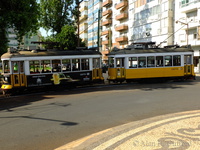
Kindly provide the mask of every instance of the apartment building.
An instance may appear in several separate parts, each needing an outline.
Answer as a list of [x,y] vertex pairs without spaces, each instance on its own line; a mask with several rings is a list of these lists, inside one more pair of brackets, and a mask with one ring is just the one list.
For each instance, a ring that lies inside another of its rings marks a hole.
[[115,47],[119,48],[123,48],[127,46],[131,41],[131,37],[133,33],[133,26],[134,0],[104,0],[102,4],[102,17],[101,21],[102,29],[101,35],[102,43],[102,49],[103,59],[105,63],[107,61],[106,54],[110,51]]
[[133,36],[132,38],[133,42],[144,42],[151,41],[156,42],[156,44],[162,47],[168,45],[172,45],[174,42],[174,34],[173,36],[174,30],[174,0],[135,0],[134,24],[133,27]]
[[88,15],[88,1],[84,1],[80,3],[80,6],[79,10],[80,10],[79,27],[80,30],[78,31],[80,32],[79,35],[79,36],[86,45],[87,47],[88,43],[88,21],[87,23]]
[[23,44],[21,45],[20,46],[21,49],[39,49],[37,48],[41,47],[41,45],[33,43],[31,42],[37,42],[41,41],[41,32],[40,34],[39,30],[37,34],[33,34],[27,33],[23,38]]
[[195,56],[194,60],[195,68],[195,72],[198,73],[200,72],[199,60],[200,54],[200,0],[178,0],[180,1],[176,1],[175,6],[176,6],[175,11],[176,11],[175,18],[175,32],[176,30],[175,37],[175,43],[179,44],[180,45],[191,45],[191,46],[194,51],[194,56]]
[[37,41],[41,41],[41,34],[39,30],[38,33],[33,35],[31,35],[28,33],[24,36],[23,37],[21,45],[19,45],[17,38],[16,32],[15,32],[13,28],[9,28],[8,31],[7,38],[8,36],[8,47],[11,47],[16,49],[20,48],[21,49],[38,48],[39,46],[40,45],[31,43],[31,42],[35,41],[33,42]]
[[17,36],[13,28],[9,28],[7,32],[8,34],[7,33],[8,41],[8,47],[12,47],[16,49],[17,49],[18,45],[18,42],[16,38],[17,38]]
[[[100,23],[99,18],[101,18],[100,13],[101,8],[102,4],[102,0],[88,0],[88,21],[87,19],[88,23],[88,48],[91,48],[100,46],[100,44],[98,44],[100,38],[99,35],[100,29],[100,25],[99,25]],[[100,52],[101,51],[101,47],[99,47]]]

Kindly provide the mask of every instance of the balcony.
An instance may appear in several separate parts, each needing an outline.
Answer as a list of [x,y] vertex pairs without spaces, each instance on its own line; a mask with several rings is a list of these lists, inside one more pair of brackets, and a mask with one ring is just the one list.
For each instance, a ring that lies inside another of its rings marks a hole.
[[101,35],[103,36],[104,35],[108,35],[109,34],[109,30],[106,30],[102,32]]
[[186,13],[194,11],[197,11],[198,9],[199,3],[200,1],[198,0],[191,0],[193,1],[189,1],[184,4],[180,3],[182,2],[179,3],[180,9],[182,13]]
[[128,25],[127,25],[123,24],[125,25],[120,25],[116,27],[115,28],[116,31],[120,31],[127,30],[128,29]]
[[106,19],[108,20],[104,20],[102,23],[102,26],[106,26],[112,23],[112,20],[110,19]]
[[84,15],[80,17],[79,20],[80,21],[86,20],[88,16],[86,15]]
[[80,8],[80,12],[84,12],[82,11],[88,10],[88,7],[86,6],[82,7],[84,8]]
[[126,36],[121,36],[115,39],[116,42],[121,42],[128,41],[128,37]]
[[128,18],[128,13],[123,13],[121,14],[116,16],[116,20],[119,20]]
[[109,44],[109,40],[104,40],[103,42],[102,40],[102,45],[108,45]]
[[104,16],[112,14],[112,10],[110,9],[107,10],[102,13],[102,16]]
[[102,7],[105,7],[111,4],[112,4],[112,0],[107,0],[103,2]]
[[118,9],[128,6],[128,2],[125,0],[121,2],[114,7],[117,9]]

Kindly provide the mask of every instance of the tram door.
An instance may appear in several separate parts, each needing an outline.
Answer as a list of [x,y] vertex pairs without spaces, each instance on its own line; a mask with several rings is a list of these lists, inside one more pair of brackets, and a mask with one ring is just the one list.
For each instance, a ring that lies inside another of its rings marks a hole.
[[100,69],[100,62],[101,64],[100,58],[93,58],[93,67],[92,78],[93,80],[97,79],[101,79],[102,77],[102,69]]
[[125,58],[116,58],[116,62],[117,74],[117,78],[125,78],[125,73],[124,62]]
[[192,69],[192,56],[190,55],[185,55],[184,58],[184,74],[187,75],[191,75],[193,70]]
[[24,65],[24,61],[12,61],[11,65],[13,74],[12,77],[12,85],[16,87],[23,86],[25,86],[25,81],[27,80],[25,80]]

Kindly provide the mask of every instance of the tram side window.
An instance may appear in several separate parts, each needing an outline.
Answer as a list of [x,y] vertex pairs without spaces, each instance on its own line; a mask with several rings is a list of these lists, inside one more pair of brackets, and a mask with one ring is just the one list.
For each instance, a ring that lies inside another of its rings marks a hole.
[[31,73],[40,73],[41,72],[40,67],[40,62],[37,60],[33,61],[29,61],[30,74]]
[[47,73],[51,72],[52,68],[51,65],[51,61],[49,60],[43,60],[42,59],[41,64],[42,73]]
[[81,59],[81,70],[89,70],[89,59]]
[[72,71],[79,71],[80,69],[80,59],[72,59]]
[[63,72],[67,71],[71,71],[71,60],[69,59],[63,59],[62,62],[62,71],[65,71]]
[[156,56],[156,67],[162,67],[163,65],[163,56]]
[[10,73],[10,69],[9,62],[8,60],[4,60],[3,63],[3,72],[6,73]]
[[165,66],[172,66],[172,56],[165,56]]
[[155,57],[153,56],[148,56],[147,59],[147,67],[155,67]]
[[138,57],[138,62],[139,68],[145,68],[146,66],[146,57]]
[[52,71],[55,72],[61,72],[61,60],[52,60]]
[[100,68],[100,59],[98,58],[93,58],[93,68]]
[[129,68],[137,68],[138,60],[137,62],[137,57],[130,57],[129,60]]
[[179,55],[174,55],[173,58],[173,66],[180,66],[181,64],[181,56]]

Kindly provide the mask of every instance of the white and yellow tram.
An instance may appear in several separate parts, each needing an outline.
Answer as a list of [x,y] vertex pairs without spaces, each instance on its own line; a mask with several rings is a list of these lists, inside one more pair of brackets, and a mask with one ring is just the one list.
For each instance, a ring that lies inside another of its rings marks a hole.
[[108,80],[115,82],[121,82],[125,81],[129,82],[137,80],[142,81],[146,81],[152,79],[163,79],[161,80],[170,79],[182,79],[195,78],[193,59],[193,49],[186,47],[180,47],[176,45],[167,47],[161,48],[156,47],[154,42],[150,42],[148,43],[133,43],[129,48],[123,49],[115,49],[108,54],[109,65],[108,72]]
[[101,53],[97,51],[93,50],[74,50],[63,51],[33,50],[31,51],[27,50],[23,50],[21,51],[9,51],[1,56],[2,63],[2,67],[3,83],[1,87],[4,94],[8,92],[12,92],[18,90],[31,88],[43,86],[63,85],[70,86],[72,82],[74,84],[84,84],[94,82],[103,82],[104,80],[102,75],[101,62]]

